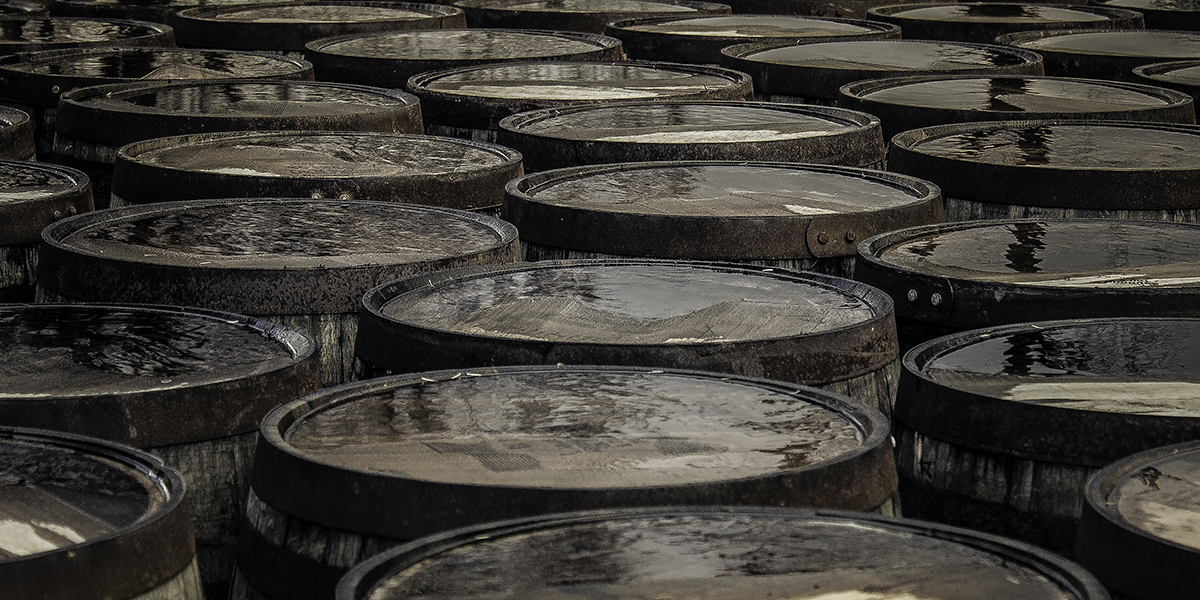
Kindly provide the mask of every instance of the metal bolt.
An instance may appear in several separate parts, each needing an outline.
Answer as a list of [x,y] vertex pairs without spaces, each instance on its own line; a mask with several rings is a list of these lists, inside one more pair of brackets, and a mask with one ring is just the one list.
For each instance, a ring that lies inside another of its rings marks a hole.
[[855,233],[851,231],[847,231],[845,235],[845,239],[847,242],[851,242],[851,243],[855,241],[857,237]]
[[909,302],[916,302],[919,296],[917,290],[911,288],[907,293],[907,298]]
[[56,86],[52,86],[51,91],[54,94],[58,94],[61,92],[61,88],[59,86],[55,85]]
[[930,300],[932,306],[939,306],[942,301],[942,297],[940,293],[935,293],[931,295]]
[[68,215],[73,216],[77,214],[77,208],[74,206],[72,206],[68,208]]
[[62,212],[57,210],[55,211],[54,211],[52,216],[54,220],[58,220],[62,218],[63,216]]
[[825,232],[820,232],[817,237],[817,241],[821,244],[826,244],[829,239],[829,235]]

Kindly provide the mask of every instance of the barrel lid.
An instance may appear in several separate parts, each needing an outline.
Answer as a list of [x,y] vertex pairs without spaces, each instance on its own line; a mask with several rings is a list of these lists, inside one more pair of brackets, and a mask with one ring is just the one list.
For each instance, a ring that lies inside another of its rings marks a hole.
[[0,536],[0,576],[4,581],[6,596],[17,598],[70,598],[84,600],[134,597],[170,580],[195,557],[191,523],[181,475],[151,455],[109,442],[56,432],[3,426],[0,432],[0,512],[5,518],[4,536]]
[[[68,16],[109,17],[128,18],[174,25],[174,14],[182,9],[198,6],[245,4],[247,0],[141,0],[137,2],[130,2],[126,0],[53,0],[53,12],[58,15]],[[293,0],[276,0],[282,2],[289,2]]]
[[1101,316],[1199,316],[1195,302],[1200,289],[1200,277],[1195,277],[1200,260],[1200,226],[1162,222],[1109,220],[1029,220],[948,223],[910,228],[876,236],[861,243],[855,277],[881,289],[898,299],[896,310],[899,317],[960,328],[973,328],[1053,318],[1064,319]]
[[1200,11],[1200,7],[1195,0],[1103,0],[1097,3],[1100,6],[1113,6],[1137,10],[1181,12],[1193,12]]
[[363,0],[303,0],[292,2],[271,2],[190,7],[175,13],[176,38],[180,45],[196,47],[221,47],[250,50],[265,50],[302,52],[307,42],[332,35],[413,28],[422,29],[466,26],[462,9],[438,4]]
[[889,169],[931,181],[940,186],[945,197],[1003,204],[1101,210],[1143,210],[1196,209],[1200,204],[1195,192],[1200,186],[1200,127],[1190,125],[1111,121],[1045,120],[977,122],[934,126],[904,132],[893,138],[889,154]]
[[70,90],[60,97],[56,130],[58,136],[116,146],[151,138],[205,131],[262,130],[313,130],[372,131],[419,133],[421,108],[418,98],[401,91],[339,83],[260,80],[202,80],[186,82],[169,81],[108,84]]
[[516,228],[498,219],[455,210],[398,203],[319,199],[224,199],[150,204],[106,210],[62,220],[43,232],[44,261],[39,263],[39,284],[71,298],[187,305],[248,314],[321,314],[355,312],[363,293],[378,282],[457,264],[464,257],[506,256],[516,241]]
[[265,195],[357,199],[411,203],[472,210],[500,206],[505,182],[521,174],[522,157],[516,150],[494,144],[446,137],[375,132],[272,131],[237,131],[156,138],[123,146],[117,153],[112,194],[131,204],[224,197]]
[[1194,97],[1200,94],[1200,59],[1195,60],[1171,61],[1144,65],[1134,68],[1133,73],[1142,82],[1177,90],[1190,94]]
[[1188,94],[1155,86],[1090,79],[1012,75],[922,75],[860,81],[845,85],[839,91],[845,106],[877,115],[882,119],[887,139],[903,131],[942,124],[974,121],[1028,119],[1074,119],[1148,121],[1186,123],[1194,123],[1194,99]]
[[443,371],[368,380],[304,396],[275,410],[263,422],[263,444],[252,481],[256,496],[279,511],[336,528],[405,540],[472,524],[563,510],[669,503],[720,504],[735,498],[750,504],[872,510],[895,492],[888,422],[881,413],[849,398],[813,388],[714,373],[629,367],[557,366]]
[[1104,468],[1089,481],[1086,493],[1086,506],[1081,524],[1077,555],[1081,565],[1097,573],[1107,587],[1117,593],[1128,595],[1147,592],[1158,597],[1187,596],[1196,584],[1197,562],[1200,557],[1200,539],[1196,525],[1200,518],[1195,492],[1200,485],[1200,443],[1192,441],[1157,448],[1128,457]]
[[1042,321],[978,329],[935,339],[916,346],[906,354],[894,418],[926,436],[954,444],[1009,456],[1097,468],[1129,455],[1164,444],[1196,439],[1200,431],[1200,370],[1194,358],[1200,355],[1200,319],[1099,318],[1062,321]]
[[[826,383],[873,372],[896,359],[891,300],[877,290],[837,277],[718,263],[642,260],[599,260],[591,261],[545,261],[460,269],[396,281],[374,288],[365,297],[361,323],[355,353],[375,366],[398,372],[488,364],[649,364],[744,374],[800,383]],[[399,346],[396,339],[418,336]]]
[[596,61],[543,61],[489,64],[423,73],[410,78],[406,89],[421,98],[423,113],[427,121],[484,129],[495,129],[499,120],[509,115],[530,110],[584,103],[610,102],[624,100],[749,100],[753,93],[749,76],[744,73],[718,67],[651,61],[600,62]]
[[1035,53],[1015,48],[983,44],[925,40],[861,40],[804,44],[774,42],[731,46],[722,50],[721,66],[745,71],[753,77],[756,89],[762,92],[810,97],[836,98],[838,87],[859,80],[924,73],[989,74],[1042,74],[1041,58]]
[[868,10],[868,18],[895,24],[901,27],[906,38],[937,39],[992,43],[1000,35],[1021,31],[1051,29],[1092,29],[1143,28],[1142,13],[1119,8],[1079,5],[1054,5],[1030,3],[986,2],[956,3],[900,4],[875,7]]
[[517,226],[524,241],[562,248],[619,255],[702,260],[770,260],[853,256],[859,240],[900,227],[942,221],[941,195],[936,187],[915,178],[901,177],[870,169],[785,163],[699,161],[622,163],[561,169],[528,175],[510,182],[506,189],[505,218]]
[[1021,32],[1009,34],[997,39],[997,43],[1009,45],[1041,53],[1045,52],[1072,55],[1085,55],[1101,57],[1127,57],[1144,58],[1149,62],[1160,60],[1200,58],[1200,32],[1176,30],[1164,30],[1128,29],[1103,31],[1075,30],[1054,30]]
[[459,530],[391,549],[357,566],[341,581],[337,600],[483,597],[496,591],[522,597],[576,596],[639,598],[669,597],[755,599],[779,597],[821,599],[856,598],[1021,598],[1031,600],[1109,598],[1100,583],[1082,568],[1050,553],[1016,541],[932,523],[845,512],[749,507],[661,507],[549,515]]
[[38,243],[43,227],[63,217],[94,210],[89,176],[82,172],[68,167],[51,164],[26,161],[0,160],[0,246],[7,246]]
[[731,10],[728,4],[692,1],[668,0],[456,0],[451,4],[465,11],[469,28],[531,26],[548,29],[582,31],[602,33],[609,22],[631,18],[682,15],[730,14]]
[[880,163],[885,153],[879,120],[872,115],[843,108],[759,102],[718,101],[636,102],[570,106],[518,113],[500,120],[497,142],[522,152],[527,170],[542,170],[587,164],[663,160],[759,160],[767,158],[797,162],[865,166]]
[[36,152],[34,142],[33,125],[28,113],[13,107],[0,105],[0,157],[22,160],[34,160]]
[[0,16],[0,54],[69,47],[126,46],[169,46],[174,44],[174,30],[167,25],[145,21],[72,17]]
[[137,47],[115,48],[74,48],[21,53],[0,57],[0,70],[8,84],[0,88],[0,98],[41,106],[56,107],[61,91],[94,85],[143,80],[190,79],[312,79],[312,65],[306,61],[276,55],[225,50]]

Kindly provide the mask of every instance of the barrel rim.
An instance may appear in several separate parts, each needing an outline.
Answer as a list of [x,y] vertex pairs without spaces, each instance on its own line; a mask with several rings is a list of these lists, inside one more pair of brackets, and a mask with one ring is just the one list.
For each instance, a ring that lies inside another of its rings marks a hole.
[[[1169,34],[1200,38],[1200,31],[1156,29],[1110,29],[1106,30],[1084,29],[1058,29],[1054,30],[1037,30],[1009,33],[996,38],[995,44],[1023,48],[1028,44],[1048,37],[1061,37],[1075,35],[1148,35]],[[1120,59],[1148,57],[1153,58],[1154,54],[1100,54],[1090,51],[1055,47],[1057,48],[1038,48],[1034,51],[1038,53],[1080,55],[1110,57]]]
[[[337,57],[390,60],[428,60],[423,57],[383,56],[376,54],[340,54],[328,51],[328,46],[348,41],[364,39],[435,35],[444,33],[448,29],[410,29],[404,30],[386,31],[328,36],[305,43],[305,51],[325,55]],[[451,29],[455,33],[472,35],[478,33],[486,33],[490,35],[513,35],[540,36],[569,39],[586,43],[592,43],[599,49],[611,49],[621,45],[621,40],[604,35],[586,32],[544,29],[476,28]],[[558,56],[558,54],[547,54],[543,56]]]
[[[766,39],[815,39],[886,35],[901,36],[900,27],[894,24],[868,20],[839,17],[796,15],[769,15],[747,14],[713,15],[700,15],[657,17],[641,17],[629,18],[613,21],[606,26],[606,30],[617,30],[632,34],[644,35],[648,37],[667,36],[695,37],[691,34],[670,32],[630,30],[630,26],[653,25],[682,21],[690,21],[725,18],[753,18],[770,17],[787,20],[827,22],[858,25],[868,30],[860,33],[831,34],[823,36],[808,37],[794,34],[790,35],[782,31],[775,34],[765,34],[759,37]],[[734,36],[720,36],[731,40]]]
[[[528,3],[524,0],[453,0],[452,6],[467,7],[475,10],[500,12],[507,11],[513,11],[523,14],[537,13],[546,11],[524,11],[506,6],[510,4]],[[692,7],[698,9],[718,10],[722,7],[728,8],[728,5],[720,3],[694,0],[644,0],[649,3],[668,5],[676,5]],[[612,11],[600,10],[590,14],[608,14]],[[598,6],[604,3],[597,1]]]
[[[216,5],[199,5],[175,11],[175,16],[182,24],[190,21],[227,24],[231,23],[250,24],[256,22],[213,18],[212,15],[229,12],[244,12],[266,8],[289,8],[310,6],[359,7],[402,7],[416,12],[424,11],[428,17],[436,18],[451,17],[462,14],[462,10],[452,5],[432,3],[385,0],[293,0],[285,3],[275,2],[260,2]],[[364,21],[312,21],[309,23],[358,23]],[[415,19],[405,18],[403,19],[387,19],[382,21],[409,22]],[[372,19],[371,22],[379,22],[379,19]]]
[[1200,58],[1195,59],[1175,60],[1151,63],[1138,66],[1133,69],[1134,75],[1150,80],[1195,87],[1200,86],[1200,78],[1187,79],[1173,77],[1172,73],[1177,70],[1200,66]]
[[[897,12],[927,8],[947,6],[1009,5],[1054,8],[1109,16],[1111,20],[1133,18],[1141,15],[1135,10],[1117,7],[1106,6],[1102,4],[1078,4],[1074,5],[1040,2],[1020,2],[1011,0],[999,2],[981,2],[977,1],[957,3],[951,2],[921,1],[911,4],[895,4],[873,7],[867,10],[867,15],[878,16],[885,16],[891,18],[938,22],[936,19],[896,16]],[[1049,21],[1053,23],[1070,21]],[[983,23],[991,20],[982,19]]]
[[41,231],[56,220],[55,213],[60,216],[88,212],[94,209],[92,194],[91,179],[86,173],[70,167],[53,163],[7,159],[0,159],[0,169],[9,168],[45,172],[66,180],[67,184],[47,194],[25,199],[0,199],[0,245],[36,244],[41,238]]
[[[1060,81],[1120,89],[1142,93],[1153,98],[1158,98],[1168,102],[1168,107],[1173,108],[1180,105],[1194,104],[1194,99],[1191,95],[1171,89],[1145,84],[1102,79],[1041,75],[998,74],[994,75],[945,73],[946,74],[917,74],[906,76],[894,76],[854,82],[844,85],[838,90],[841,96],[863,103],[925,108],[924,106],[904,104],[894,100],[876,100],[864,98],[864,95],[897,86],[918,84],[936,81],[980,79],[1035,80]],[[1141,108],[1127,108],[1121,112],[1143,112],[1162,109],[1165,107],[1148,105]],[[949,110],[963,110],[952,107],[944,107]],[[983,112],[983,110],[969,109],[973,112]],[[943,107],[930,107],[940,111]],[[1040,119],[1020,119],[1024,120],[1042,120]],[[1011,121],[1016,119],[1003,119]]]
[[[983,44],[972,42],[959,42],[919,39],[902,39],[864,40],[851,40],[831,42],[815,42],[833,44],[868,44],[897,43],[935,45],[966,46],[992,50],[1019,57],[1027,63],[1041,63],[1041,57],[1038,53],[1021,48],[1004,46],[999,44]],[[776,65],[784,67],[801,67],[805,66],[791,63],[759,61],[755,61],[749,56],[764,51],[796,46],[805,46],[809,44],[791,42],[764,42],[760,43],[735,44],[722,49],[722,63],[727,59],[736,59],[748,62],[758,62],[765,65]],[[980,68],[989,68],[999,71],[1006,67],[980,65]]]

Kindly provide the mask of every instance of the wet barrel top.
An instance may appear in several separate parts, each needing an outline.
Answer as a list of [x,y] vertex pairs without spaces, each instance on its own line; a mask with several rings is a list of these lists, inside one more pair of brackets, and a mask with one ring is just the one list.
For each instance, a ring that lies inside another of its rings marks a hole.
[[1147,123],[1068,121],[1001,121],[943,125],[908,131],[894,137],[889,156],[889,169],[928,180],[940,186],[945,197],[1000,204],[1116,210],[1189,209],[1200,207],[1200,130],[1197,126]]
[[467,529],[390,550],[357,566],[339,585],[337,600],[441,599],[479,597],[498,592],[511,596],[590,595],[633,598],[676,597],[753,599],[772,597],[813,598],[885,598],[890,590],[905,590],[894,598],[1021,598],[1031,600],[1107,598],[1107,594],[1089,573],[1073,564],[1025,544],[936,524],[829,511],[778,510],[728,507],[723,509],[667,508],[566,514]]
[[495,252],[515,243],[515,228],[496,219],[454,210],[394,203],[313,199],[249,199],[163,203],[113,209],[63,220],[44,232],[39,284],[69,297],[126,302],[152,297],[159,303],[195,306],[253,314],[319,314],[355,312],[364,291],[381,281],[429,270],[445,260]]
[[7,106],[0,105],[0,157],[9,159],[24,160],[35,160],[37,151],[34,143],[33,124],[29,114],[21,110]]
[[806,97],[837,98],[837,90],[843,85],[859,80],[925,73],[1042,75],[1041,57],[1032,52],[992,45],[916,40],[873,40],[866,41],[826,42],[807,44],[747,44],[728,47],[722,50],[722,66],[750,73],[757,91]]
[[661,160],[763,160],[868,166],[882,162],[885,150],[878,119],[870,115],[840,108],[756,102],[691,101],[687,102],[630,102],[545,109],[515,114],[500,121],[497,142],[522,152],[527,170],[536,171],[588,164]]
[[753,42],[784,41],[816,42],[855,39],[899,39],[901,35],[900,27],[871,21],[846,19],[773,15],[722,15],[720,16],[648,18],[622,20],[609,23],[605,30],[606,34],[622,40],[629,57],[634,59],[671,61],[706,64],[719,63],[722,48],[730,45]]
[[883,78],[846,84],[840,91],[843,106],[880,116],[887,140],[903,131],[943,124],[990,120],[1015,120],[1072,119],[1143,121],[1195,124],[1195,100],[1188,94],[1155,86],[1099,80],[1053,77],[1012,76],[930,75],[922,76]]
[[[444,360],[462,364],[519,364],[505,360],[545,360],[570,364],[616,364],[614,360],[665,360],[684,368],[702,368],[673,361],[733,360],[739,364],[761,360],[760,371],[743,374],[806,383],[822,383],[873,372],[896,359],[891,300],[877,290],[844,279],[816,274],[718,264],[641,260],[600,260],[596,261],[544,261],[507,266],[457,270],[395,282],[375,288],[365,297],[355,354],[374,365],[400,372],[458,367],[437,362]],[[395,338],[419,332],[423,343],[397,347]],[[763,358],[740,360],[735,357],[744,347]],[[572,361],[573,356],[586,357],[589,362]]]
[[399,91],[346,84],[292,81],[240,81],[207,80],[195,82],[152,82],[102,85],[73,90],[62,94],[56,128],[59,136],[116,146],[151,138],[204,131],[256,130],[325,130],[421,133],[421,108],[417,97]]
[[442,29],[401,31],[328,37],[306,43],[305,57],[312,62],[321,80],[403,88],[409,78],[422,72],[497,62],[511,62],[537,59],[552,60],[619,60],[624,56],[620,39],[589,33],[524,29]]
[[1200,32],[1167,30],[1132,30],[1093,31],[1067,30],[1036,31],[1007,34],[996,39],[998,43],[1035,52],[1043,56],[1047,75],[1085,77],[1128,81],[1132,79],[1131,69],[1144,64],[1174,60],[1200,58]]
[[1145,27],[1149,29],[1172,29],[1195,30],[1200,28],[1200,5],[1193,0],[1099,0],[1095,5],[1105,7],[1113,7],[1132,10],[1142,13],[1145,20]]
[[312,66],[303,61],[279,56],[232,51],[167,48],[93,48],[38,51],[0,57],[0,71],[7,83],[0,91],[0,98],[40,106],[55,107],[61,92],[81,87],[139,80],[182,79],[280,79],[313,80]]
[[134,597],[171,579],[194,558],[190,517],[184,499],[184,484],[178,473],[148,454],[107,442],[45,431],[4,427],[0,429],[0,481],[4,485],[0,500],[0,513],[5,515],[5,535],[0,537],[0,575],[5,583],[5,596],[21,600],[52,597],[85,600]]
[[312,389],[304,380],[315,380],[314,342],[298,332],[244,316],[190,309],[87,305],[9,305],[0,310],[0,355],[5,365],[0,375],[0,419],[9,424],[59,430],[108,439],[142,448],[191,442],[255,431],[262,416],[278,405]]
[[[560,510],[626,506],[667,501],[712,504],[736,498],[755,504],[871,510],[894,492],[894,479],[874,463],[890,463],[887,422],[883,415],[854,400],[815,389],[720,374],[643,368],[550,366],[432,372],[364,381],[303,397],[272,412],[265,420],[253,487],[261,500],[286,513],[337,528],[406,540],[457,527]],[[376,482],[369,487],[345,484],[359,478]],[[827,482],[846,476],[843,490]]]
[[[124,0],[53,0],[52,11],[55,15],[69,16],[134,19],[174,25],[175,13],[183,9],[199,6],[210,6],[240,4],[245,4],[246,0],[158,0],[135,2]],[[292,0],[278,0],[283,3]]]
[[459,0],[451,4],[464,10],[469,28],[498,27],[503,28],[532,27],[546,29],[603,33],[607,23],[619,20],[665,16],[728,15],[732,11],[727,4],[707,2],[666,0],[661,1],[647,0]]
[[858,240],[900,227],[941,221],[941,198],[937,188],[922,181],[867,169],[813,165],[704,161],[700,162],[625,163],[555,170],[526,176],[508,184],[504,217],[520,229],[523,241],[562,248],[621,255],[708,260],[787,259],[854,255]]
[[991,44],[1000,35],[1022,31],[1052,29],[1097,29],[1144,28],[1140,12],[1116,8],[989,2],[954,4],[950,3],[904,4],[876,7],[869,10],[867,18],[900,25],[906,39],[932,39],[973,42]]
[[64,217],[92,210],[93,205],[88,176],[80,171],[52,164],[24,161],[0,160],[0,246],[7,246],[39,242],[42,229],[53,222]]
[[[1053,318],[1079,318],[1097,316],[1200,316],[1195,301],[1200,292],[1200,227],[1189,224],[1103,220],[1015,220],[953,223],[900,230],[869,239],[861,245],[855,277],[877,286],[897,299],[896,316],[971,328]],[[931,304],[932,294],[938,294],[938,304]]]
[[49,49],[83,47],[120,46],[175,46],[175,34],[172,28],[164,24],[132,20],[53,17],[0,16],[0,55]]
[[1200,59],[1196,60],[1172,61],[1143,65],[1133,69],[1133,73],[1136,80],[1141,83],[1168,88],[1190,94],[1195,98],[1200,95]]
[[428,121],[485,129],[495,129],[499,120],[508,115],[529,110],[574,104],[646,99],[653,100],[749,100],[753,93],[750,79],[746,74],[721,68],[648,61],[635,61],[610,63],[545,61],[476,66],[421,74],[410,79],[406,89],[421,98],[423,114]]
[[302,52],[307,42],[329,36],[406,29],[464,28],[466,23],[462,10],[453,7],[434,4],[362,0],[345,1],[305,0],[298,2],[275,2],[220,6],[200,6],[181,10],[175,15],[176,38],[179,45],[194,47],[216,47],[247,50],[265,50],[283,52]]
[[1128,319],[1120,318],[1033,322],[970,331],[938,338],[920,345],[906,354],[894,418],[924,435],[959,446],[1049,462],[1098,468],[1146,448],[1195,439],[1200,427],[1200,365],[1193,359],[1200,354],[1200,319]]
[[282,197],[315,197],[402,202],[471,210],[500,206],[505,183],[521,174],[521,154],[503,146],[453,138],[409,134],[297,131],[247,132],[239,131],[157,138],[127,145],[118,150],[114,172],[113,195],[127,204],[210,198],[253,197],[265,192]]

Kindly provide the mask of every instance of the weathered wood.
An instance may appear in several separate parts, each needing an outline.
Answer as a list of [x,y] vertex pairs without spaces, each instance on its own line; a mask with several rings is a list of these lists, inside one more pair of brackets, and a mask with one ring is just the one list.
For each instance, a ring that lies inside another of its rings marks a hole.
[[[1165,29],[1142,29],[1138,28],[1101,31],[1069,29],[1014,32],[997,37],[994,43],[1035,52],[1043,57],[1046,75],[1056,76],[1121,81],[1135,81],[1133,69],[1142,65],[1172,60],[1200,58],[1200,52],[1197,48],[1200,32]],[[1121,51],[1113,52],[1113,46],[1121,47]]]
[[201,586],[200,573],[197,560],[194,559],[189,565],[174,578],[154,589],[138,595],[129,600],[213,600],[213,596],[205,594]]
[[[739,264],[813,272],[843,277],[853,277],[855,262],[854,257],[841,257],[837,258],[822,258],[779,260],[763,260],[743,259],[737,260]],[[528,261],[557,260],[622,259],[632,258],[630,256],[557,248],[521,240],[522,260]]]
[[0,246],[0,302],[31,302],[34,297],[34,285],[36,281],[37,249],[38,243],[30,243],[13,246]]
[[[1200,207],[1187,209],[1162,209],[1154,210],[1118,209],[1102,210],[1096,209],[1029,206],[983,202],[951,197],[944,198],[946,221],[959,221],[1042,218],[1049,219],[1103,219],[1149,221],[1158,221],[1180,223],[1200,223]],[[1014,201],[1019,202],[1019,198],[1014,196]]]
[[999,36],[1022,31],[1057,29],[1096,30],[1125,29],[1145,29],[1142,13],[1136,11],[1102,6],[1042,6],[1035,4],[1024,4],[1017,6],[1007,3],[965,2],[963,3],[928,6],[880,6],[869,9],[867,18],[896,25],[902,28],[905,38],[957,41],[990,44]]
[[607,24],[613,21],[641,17],[684,15],[700,16],[707,15],[729,15],[731,10],[728,4],[688,0],[664,2],[650,1],[634,1],[615,4],[607,0],[576,0],[568,4],[554,0],[538,0],[531,2],[524,0],[457,0],[453,3],[466,12],[467,26],[471,28],[533,28],[537,29],[586,32],[602,34]]

